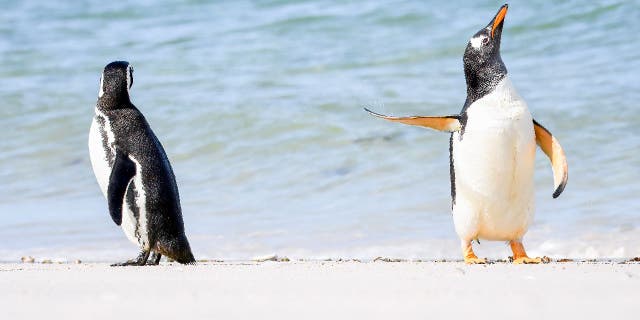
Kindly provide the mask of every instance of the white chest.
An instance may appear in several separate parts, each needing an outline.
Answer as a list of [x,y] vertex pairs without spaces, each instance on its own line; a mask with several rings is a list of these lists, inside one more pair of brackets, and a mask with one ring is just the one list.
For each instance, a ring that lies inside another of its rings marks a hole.
[[115,155],[114,144],[115,138],[112,131],[109,120],[106,116],[97,110],[90,128],[88,146],[89,147],[90,159],[95,176],[102,192],[105,197],[107,196],[107,190],[110,176]]
[[473,103],[467,110],[467,122],[463,134],[453,133],[453,149],[456,195],[456,202],[454,206],[454,217],[457,232],[473,237],[479,237],[498,240],[511,237],[516,238],[525,232],[533,214],[533,174],[535,158],[535,138],[532,119],[526,104],[511,85],[509,79],[505,78],[493,92]]
[[[96,114],[92,122],[89,134],[89,139],[88,143],[91,161],[94,173],[103,195],[107,198],[107,194],[110,176],[112,171],[115,158],[115,137],[108,118],[96,109]],[[149,246],[147,226],[146,197],[145,190],[143,186],[140,164],[135,158],[129,158],[135,163],[137,172],[132,181],[135,196],[135,209],[131,207],[126,200],[127,195],[126,193],[123,200],[122,219],[121,227],[129,240],[145,248]],[[134,211],[138,211],[138,217],[135,216]]]

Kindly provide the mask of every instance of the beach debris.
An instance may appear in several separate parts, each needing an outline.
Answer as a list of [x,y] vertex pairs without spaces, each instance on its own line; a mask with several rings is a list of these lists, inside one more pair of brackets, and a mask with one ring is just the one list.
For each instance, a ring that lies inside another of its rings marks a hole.
[[270,255],[269,255],[254,257],[252,260],[256,262],[275,261],[277,261],[278,257],[276,254],[272,254]]
[[552,260],[551,258],[547,256],[543,256],[541,259],[541,262],[546,264],[551,262]]
[[226,261],[219,259],[198,259],[197,262],[200,263],[223,263]]
[[33,263],[35,262],[35,258],[31,256],[25,256],[21,257],[21,262],[24,263]]
[[377,262],[404,262],[407,260],[394,258],[382,257],[377,257],[372,261]]
[[45,259],[41,261],[41,264],[51,264],[53,263],[52,260],[48,259]]
[[276,262],[288,262],[291,260],[287,257],[279,257],[278,255],[274,254],[269,254],[271,255],[260,256],[253,258],[252,261],[259,262],[273,261]]
[[83,262],[79,259],[75,259],[77,260],[74,260],[74,264],[80,264]]
[[563,258],[559,259],[558,259],[554,262],[560,263],[564,263],[571,262],[575,261],[573,259]]

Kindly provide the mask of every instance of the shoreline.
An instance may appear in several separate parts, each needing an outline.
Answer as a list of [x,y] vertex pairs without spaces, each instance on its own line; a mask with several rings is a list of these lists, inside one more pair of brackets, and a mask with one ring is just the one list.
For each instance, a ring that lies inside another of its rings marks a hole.
[[[232,263],[262,263],[266,262],[293,263],[323,263],[327,262],[342,263],[352,262],[355,263],[463,263],[464,259],[447,259],[443,258],[433,259],[413,259],[379,256],[371,259],[351,258],[290,258],[286,256],[281,256],[273,254],[256,257],[249,259],[196,259],[196,265],[201,264]],[[548,264],[562,264],[566,263],[585,264],[640,264],[640,257],[610,258],[553,258],[546,256],[541,256],[542,261],[541,265]],[[14,261],[6,260],[0,260],[0,266],[4,265],[25,264],[23,265],[38,264],[48,265],[91,264],[107,264],[119,262],[114,260],[113,262],[104,260],[98,261],[75,259],[76,260],[61,259],[39,258],[31,256],[24,256],[19,259]],[[512,256],[505,258],[486,258],[487,265],[498,264],[512,264]],[[164,257],[163,256],[161,265],[181,265]]]
[[271,319],[370,319],[397,318],[420,319],[437,317],[495,319],[514,317],[521,319],[572,317],[599,318],[628,317],[636,312],[637,289],[640,284],[640,262],[555,262],[537,265],[514,265],[506,262],[483,265],[467,265],[461,262],[390,262],[312,261],[267,262],[244,261],[240,262],[201,262],[195,266],[162,262],[160,266],[130,267],[111,267],[105,263],[58,264],[24,263],[0,264],[0,307],[8,319],[58,318],[75,319],[111,319],[118,317],[170,316],[229,319],[245,319],[252,317]]

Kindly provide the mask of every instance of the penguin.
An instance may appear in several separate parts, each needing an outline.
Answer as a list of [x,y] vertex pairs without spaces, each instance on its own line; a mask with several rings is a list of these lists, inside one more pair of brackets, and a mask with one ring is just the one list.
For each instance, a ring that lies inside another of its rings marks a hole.
[[390,121],[433,129],[450,133],[449,148],[452,214],[456,232],[460,238],[464,261],[469,264],[485,264],[487,259],[478,258],[472,249],[472,241],[482,239],[494,241],[507,241],[512,248],[512,263],[541,263],[541,258],[528,258],[522,240],[534,218],[534,185],[533,176],[535,164],[536,143],[550,159],[554,178],[553,198],[557,198],[564,190],[568,179],[568,167],[564,151],[559,142],[550,132],[533,118],[524,99],[518,94],[510,78],[500,54],[501,35],[508,7],[505,3],[489,23],[473,35],[466,46],[463,58],[464,70],[467,88],[467,96],[461,112],[455,115],[430,117],[421,116],[405,117],[392,117],[366,110],[373,115]]
[[137,258],[112,266],[143,265],[158,265],[162,254],[182,264],[193,264],[195,260],[185,233],[177,184],[171,165],[163,147],[143,115],[131,102],[129,91],[133,83],[133,69],[127,61],[115,61],[107,64],[101,75],[99,93],[88,141],[91,164],[99,186],[108,203],[108,209],[113,222],[122,228],[127,238],[140,247],[141,252]]

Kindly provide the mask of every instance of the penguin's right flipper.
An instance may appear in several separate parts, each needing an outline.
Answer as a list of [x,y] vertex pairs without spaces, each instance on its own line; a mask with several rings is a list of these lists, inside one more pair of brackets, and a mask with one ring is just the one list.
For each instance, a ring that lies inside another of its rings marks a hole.
[[372,111],[365,107],[364,110],[377,117],[390,121],[411,125],[425,127],[440,131],[453,132],[461,130],[460,116],[456,115],[433,117],[422,116],[400,117],[395,117],[383,115]]
[[121,225],[122,219],[122,211],[125,193],[129,184],[136,172],[136,167],[132,160],[126,155],[120,151],[116,151],[116,155],[113,168],[110,175],[108,188],[107,191],[107,197],[110,214],[116,225]]
[[536,142],[547,156],[549,157],[553,170],[555,190],[553,194],[553,198],[557,198],[562,192],[567,184],[568,176],[568,167],[565,154],[558,140],[545,128],[535,120],[533,120]]

